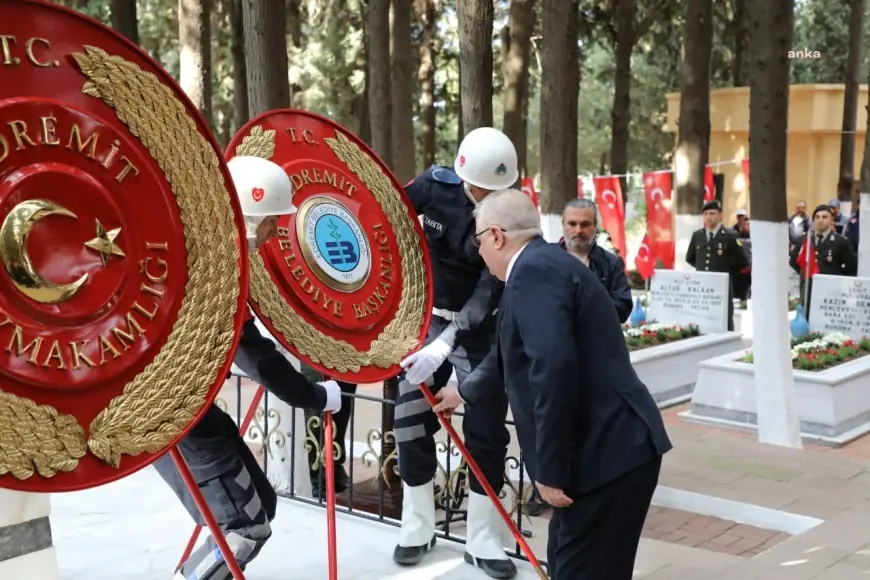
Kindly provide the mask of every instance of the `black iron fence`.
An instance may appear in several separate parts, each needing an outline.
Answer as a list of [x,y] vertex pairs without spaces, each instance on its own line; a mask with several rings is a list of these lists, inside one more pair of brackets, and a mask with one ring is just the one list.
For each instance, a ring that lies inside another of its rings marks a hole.
[[[343,393],[343,409],[347,409],[346,431],[335,429],[347,442],[335,441],[330,447],[323,444],[322,416],[284,405],[264,390],[255,411],[247,401],[259,401],[254,395],[259,387],[239,376],[233,376],[236,404],[228,404],[226,391],[215,403],[242,424],[251,412],[250,422],[243,434],[246,439],[262,447],[257,451],[270,480],[280,479],[283,483],[276,489],[282,497],[308,504],[325,507],[323,473],[324,452],[331,447],[338,464],[345,465],[349,486],[337,496],[338,512],[399,528],[401,510],[401,490],[393,425],[395,381],[385,381],[383,397],[357,393],[355,388]],[[436,435],[437,469],[435,485],[435,499],[437,514],[436,535],[445,540],[465,544],[465,539],[451,531],[451,526],[466,519],[465,500],[468,495],[469,469],[449,435],[442,430]],[[530,505],[536,516],[542,505],[526,477],[521,454],[514,456],[509,453],[505,461],[505,483],[500,498],[524,537],[532,538]],[[360,405],[374,405],[377,425],[360,425]],[[508,555],[527,561],[516,541],[512,549],[505,549]],[[512,439],[516,441],[513,421],[506,420]],[[297,427],[297,417],[305,417],[304,430]],[[301,492],[309,482],[312,490],[310,497]],[[360,465],[366,469],[368,477],[359,478]],[[280,477],[275,478],[277,469],[281,471]],[[304,453],[299,452],[300,441]]]

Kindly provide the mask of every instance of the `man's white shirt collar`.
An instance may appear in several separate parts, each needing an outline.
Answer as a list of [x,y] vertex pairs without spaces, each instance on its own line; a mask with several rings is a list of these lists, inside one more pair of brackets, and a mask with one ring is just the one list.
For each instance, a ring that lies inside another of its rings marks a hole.
[[505,282],[507,283],[514,265],[519,256],[524,250],[528,244],[528,242],[523,245],[520,249],[511,259],[508,264],[506,271],[505,278]]

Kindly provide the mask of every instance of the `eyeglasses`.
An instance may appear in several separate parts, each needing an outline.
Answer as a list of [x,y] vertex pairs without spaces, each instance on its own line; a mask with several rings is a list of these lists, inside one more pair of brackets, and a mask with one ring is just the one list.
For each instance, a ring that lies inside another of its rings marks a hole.
[[480,237],[488,232],[490,232],[495,228],[499,230],[504,233],[508,231],[498,226],[492,226],[477,233],[472,236],[472,242],[475,247],[480,247],[481,243]]

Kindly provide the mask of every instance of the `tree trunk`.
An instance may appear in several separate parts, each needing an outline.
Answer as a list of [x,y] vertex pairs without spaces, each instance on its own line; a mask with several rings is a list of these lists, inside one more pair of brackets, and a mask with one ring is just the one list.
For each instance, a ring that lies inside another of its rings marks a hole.
[[287,5],[287,31],[294,47],[301,48],[303,41],[303,34],[302,29],[303,21],[301,0],[288,0]]
[[[456,113],[457,123],[457,137],[459,141],[464,137],[465,133],[463,121],[463,105],[462,101],[461,88],[463,84],[462,66],[457,61],[458,83],[460,90],[460,94],[455,96]],[[459,60],[458,56],[455,60]]]
[[838,190],[838,199],[842,201],[851,201],[853,188],[854,176],[855,134],[858,104],[858,92],[860,80],[861,48],[863,33],[864,0],[850,0],[851,15],[849,26],[849,48],[845,73],[844,105],[842,126]]
[[493,90],[493,61],[492,42],[494,11],[493,0],[457,0],[457,16],[459,28],[460,64],[461,77],[460,90],[462,105],[462,126],[463,132],[460,137],[479,127],[491,127],[493,123],[492,96]]
[[262,0],[243,0],[243,15],[247,80],[249,107],[249,116],[254,117],[272,109],[290,106],[291,100],[288,73],[287,45],[285,32],[286,22],[286,10],[284,1]]
[[415,0],[415,10],[417,17],[422,23],[422,34],[419,49],[419,64],[417,79],[421,89],[419,105],[421,121],[421,136],[423,167],[428,168],[435,163],[437,150],[436,131],[435,85],[437,28],[436,28],[438,9],[436,0]]
[[359,125],[358,134],[363,141],[371,146],[371,127],[369,103],[370,77],[368,65],[369,43],[369,34],[365,26],[363,26],[362,37],[363,35],[363,48],[366,61],[366,65],[364,68],[364,81],[363,92],[358,98]]
[[232,33],[231,50],[233,61],[233,133],[237,132],[249,119],[247,77],[245,57],[243,10],[243,0],[232,0],[231,13],[231,21]]
[[413,120],[414,108],[412,88],[413,84],[414,66],[412,53],[411,24],[412,0],[392,0],[392,67],[391,71],[392,95],[392,139],[394,172],[400,182],[405,183],[413,179],[416,174],[416,156]]
[[539,199],[545,237],[552,242],[557,241],[561,235],[561,224],[560,215],[565,203],[577,196],[578,132],[579,62],[578,38],[579,26],[579,0],[542,0],[541,99],[540,107],[541,115],[540,149],[541,169],[541,191]]
[[738,87],[747,86],[749,77],[750,47],[749,16],[748,7],[749,0],[734,0],[734,16],[733,31],[734,39],[732,66],[733,86]]
[[133,42],[138,45],[139,41],[137,11],[137,7],[136,0],[111,0],[110,7],[111,25],[114,29]]
[[[870,101],[865,108],[867,112],[867,126],[865,136],[865,145],[860,173],[860,204],[859,227],[864,229],[865,234],[859,237],[858,260],[858,277],[870,277],[870,232],[870,212]],[[867,78],[870,79],[870,73]]]
[[712,50],[712,0],[688,0],[683,35],[683,58],[680,106],[678,125],[678,143],[675,156],[676,217],[675,224],[677,269],[686,269],[685,255],[692,232],[698,227],[704,195],[704,173],[707,162],[710,136],[710,62]]
[[[614,93],[611,113],[612,128],[610,157],[611,173],[620,175],[628,172],[628,150],[630,134],[629,130],[631,113],[630,109],[631,71],[631,60],[636,34],[637,5],[635,0],[618,0],[616,4],[615,17],[616,36],[615,55]],[[626,196],[626,180],[622,176],[621,181],[623,196]]]
[[367,66],[369,73],[369,114],[371,126],[371,145],[378,156],[391,168],[393,167],[392,131],[391,126],[392,119],[390,53],[390,0],[370,0],[368,8],[368,43]]
[[192,102],[202,113],[208,126],[212,128],[212,88],[211,35],[211,0],[179,0],[178,9],[180,76],[180,85]]
[[798,448],[802,447],[790,349],[789,323],[787,315],[788,267],[782,251],[788,245],[787,168],[787,140],[790,61],[787,54],[792,48],[794,29],[794,0],[766,0],[751,3],[752,51],[750,74],[750,159],[751,169],[750,200],[752,208],[753,266],[753,310],[759,314],[753,321],[753,336],[766,338],[753,344],[754,369],[757,406],[758,437],[760,442]]
[[533,33],[535,21],[534,0],[512,0],[510,5],[508,26],[503,36],[505,41],[502,48],[503,52],[504,104],[503,131],[512,141],[517,151],[520,175],[524,176],[528,174],[527,165],[526,105],[528,97],[530,58],[531,58],[531,37]]

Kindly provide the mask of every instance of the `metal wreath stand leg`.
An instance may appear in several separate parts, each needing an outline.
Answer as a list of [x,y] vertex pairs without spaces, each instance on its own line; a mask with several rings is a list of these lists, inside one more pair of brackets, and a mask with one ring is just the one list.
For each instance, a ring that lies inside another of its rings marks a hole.
[[[172,457],[207,524],[211,533],[215,540],[236,580],[246,580],[237,561],[227,545],[222,531],[216,522],[200,491],[180,453],[173,447]],[[329,576],[329,580],[337,580],[336,506],[334,481],[335,459],[333,453],[324,453],[324,462],[326,482],[326,494]],[[244,434],[255,416],[257,408],[264,395],[264,388],[259,386],[240,427],[240,433]],[[179,570],[191,554],[203,527],[197,524],[175,570]],[[333,419],[331,411],[324,414],[324,441],[332,441],[333,433]]]
[[[209,523],[210,509],[207,516],[199,502],[202,498],[198,486],[194,480],[192,488],[183,471],[187,471],[187,475],[191,475],[187,466],[182,460],[184,466],[184,470],[179,464],[178,458],[181,458],[180,453],[177,458],[173,455],[173,460],[181,473],[189,490],[194,497],[196,503],[207,523]],[[259,385],[240,427],[240,433],[244,435],[253,419],[257,408],[264,395],[264,389]],[[185,549],[176,567],[176,571],[180,570],[185,562],[190,556],[194,548],[202,530],[202,526],[197,524],[192,532],[191,536]],[[209,528],[219,547],[225,542],[222,530],[218,526],[217,531],[209,525]],[[229,563],[227,555],[221,546],[222,553]],[[244,576],[238,575],[237,580],[243,580]],[[175,447],[172,452],[176,452]],[[236,571],[232,573],[236,576]],[[234,555],[232,560],[235,562]],[[237,574],[241,574],[240,570]]]
[[[475,476],[499,513],[519,546],[537,572],[541,580],[548,580],[549,577],[527,543],[517,527],[505,509],[500,500],[486,479],[476,462],[450,422],[441,415],[435,413],[441,425],[453,440],[469,468]],[[419,387],[430,406],[435,407],[437,402],[426,383],[420,383]]]

